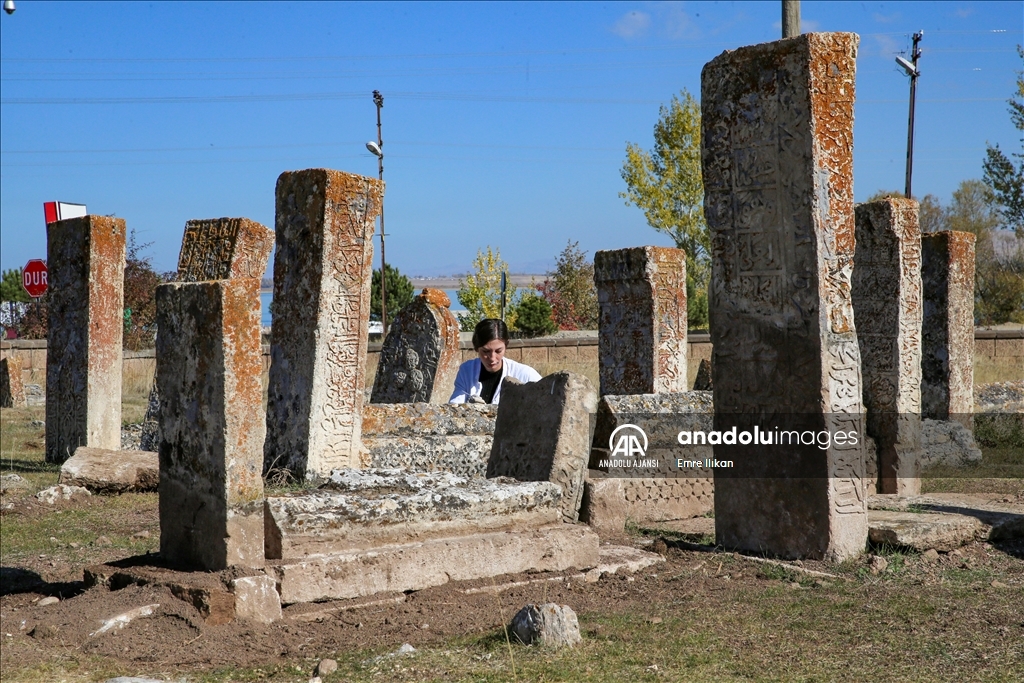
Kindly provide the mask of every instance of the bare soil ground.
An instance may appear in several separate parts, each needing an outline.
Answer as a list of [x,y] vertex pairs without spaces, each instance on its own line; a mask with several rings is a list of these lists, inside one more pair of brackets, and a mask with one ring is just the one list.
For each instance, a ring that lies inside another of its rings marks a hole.
[[[875,680],[1024,681],[1024,542],[974,543],[930,561],[922,554],[879,548],[889,567],[873,575],[868,557],[838,565],[808,561],[800,567],[767,566],[713,547],[706,535],[633,528],[625,541],[663,554],[667,561],[633,575],[607,575],[594,584],[575,578],[535,582],[494,593],[465,590],[549,576],[522,575],[448,585],[403,595],[379,596],[388,602],[352,609],[368,600],[290,606],[281,621],[266,625],[238,622],[211,627],[194,608],[162,588],[131,586],[114,592],[102,587],[86,589],[81,571],[88,565],[145,555],[158,549],[157,495],[91,496],[46,506],[30,494],[56,482],[56,469],[41,462],[37,409],[2,412],[2,472],[19,472],[30,486],[0,495],[0,677],[4,681],[102,681],[115,676],[137,675],[166,680],[211,681],[308,681],[319,659],[336,658],[340,669],[324,681],[573,680]],[[520,607],[533,601],[569,604],[579,616],[584,642],[570,651],[508,645],[503,627]],[[993,477],[971,487],[1016,503],[1024,503],[1024,481]],[[145,605],[158,605],[149,616],[139,617],[120,630],[96,633],[105,619]],[[417,648],[411,656],[390,655],[405,642]],[[829,573],[832,577],[811,576],[800,569]],[[55,604],[40,604],[47,597],[60,598]]]

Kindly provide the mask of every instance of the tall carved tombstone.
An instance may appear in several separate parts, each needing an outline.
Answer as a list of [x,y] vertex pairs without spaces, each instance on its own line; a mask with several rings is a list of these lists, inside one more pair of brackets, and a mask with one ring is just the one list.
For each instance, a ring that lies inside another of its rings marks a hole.
[[852,292],[861,362],[867,434],[875,440],[877,453],[866,453],[866,458],[875,458],[876,468],[866,463],[868,472],[878,469],[877,493],[915,495],[920,494],[922,285],[921,274],[921,240],[917,201],[900,198],[889,198],[856,206],[856,247]]
[[599,370],[601,395],[620,395],[687,392],[687,314],[685,252],[679,249],[649,246],[596,252],[594,262],[599,308]]
[[49,317],[46,392],[46,461],[60,463],[70,458],[79,446],[119,450],[121,431],[121,401],[124,315],[123,296],[126,227],[123,219],[90,215],[47,224],[48,290],[48,313]]
[[0,407],[9,408],[18,408],[26,406],[26,398],[23,381],[21,360],[12,356],[0,358]]
[[454,391],[454,383],[461,359],[459,344],[459,323],[449,308],[451,301],[443,290],[426,288],[407,306],[401,310],[391,323],[381,352],[370,403],[446,403]]
[[[848,431],[863,435],[860,364],[850,293],[855,233],[852,178],[852,144],[855,65],[858,37],[848,33],[815,33],[726,52],[705,65],[702,75],[702,157],[706,216],[713,240],[710,303],[715,430],[738,428],[738,443],[714,445],[715,458],[734,462],[734,468],[715,470],[715,514],[717,542],[725,546],[787,557],[847,558],[863,551],[868,535],[863,481],[864,457],[861,444],[850,445]],[[827,444],[779,444],[769,429],[828,432]]]
[[160,408],[160,485],[161,555],[174,562],[209,571],[234,566],[263,566],[264,542],[262,465],[266,423],[262,403],[262,362],[259,290],[273,234],[263,226],[245,219],[222,219],[218,221],[191,221],[187,224],[179,267],[180,282],[163,285],[157,289],[157,391]]
[[263,225],[245,218],[187,220],[180,250],[176,280],[183,282],[244,278],[262,278],[274,240],[274,233]]
[[922,273],[924,296],[921,399],[923,418],[938,420],[956,420],[971,430],[973,409],[974,308],[975,235],[953,230],[922,235]]
[[276,194],[276,245],[274,269],[274,302],[264,470],[285,468],[301,479],[326,475],[334,468],[362,466],[362,450],[360,438],[370,302],[374,224],[380,212],[385,185],[378,180],[325,168],[283,173],[278,180]]

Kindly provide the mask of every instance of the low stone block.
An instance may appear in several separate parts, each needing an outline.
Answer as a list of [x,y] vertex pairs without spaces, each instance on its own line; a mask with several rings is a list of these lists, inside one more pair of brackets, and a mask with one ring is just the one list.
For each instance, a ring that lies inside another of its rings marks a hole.
[[119,493],[131,491],[156,491],[159,484],[159,453],[136,450],[121,451],[84,447],[79,447],[71,458],[62,465],[58,483],[84,487],[95,493]]
[[495,427],[494,439],[487,469],[487,477],[509,476],[522,481],[553,481],[562,488],[562,512],[566,521],[575,521],[578,517],[592,434],[591,419],[597,407],[597,392],[586,376],[560,371],[531,384],[504,386]]
[[26,398],[22,375],[22,364],[20,359],[11,356],[0,359],[0,407],[9,408],[18,408],[26,406]]
[[601,537],[616,537],[624,534],[627,511],[623,488],[623,480],[618,478],[599,478],[600,472],[591,471],[585,483],[580,513],[580,520],[586,523]]
[[869,539],[873,544],[906,547],[921,551],[932,549],[940,551],[950,551],[973,540],[981,533],[983,525],[977,518],[955,514],[921,513],[880,510],[870,510],[868,514],[869,530]]
[[309,493],[267,498],[265,512],[266,557],[274,559],[288,558],[373,548],[384,545],[504,530],[520,530],[543,526],[560,520],[561,489],[552,482],[508,483],[504,481],[479,479],[470,480],[447,473],[426,473],[401,470],[335,470],[325,488]]
[[448,472],[459,476],[483,478],[486,474],[488,458],[492,447],[493,437],[480,435],[463,436],[459,435],[432,435],[411,437],[363,437],[363,444],[369,454],[369,467],[374,468],[408,468],[412,470],[426,472]]
[[586,526],[559,523],[551,526],[520,532],[496,532],[376,548],[372,550],[328,555],[297,562],[283,562],[267,567],[278,579],[282,604],[360,597],[382,592],[420,590],[458,580],[470,580],[528,571],[561,571],[574,567],[582,569],[596,566],[599,556],[599,538]]
[[263,575],[234,579],[231,583],[231,591],[234,595],[234,605],[235,617],[240,620],[253,621],[266,624],[279,620],[282,616],[280,596],[276,587],[276,582],[272,577]]

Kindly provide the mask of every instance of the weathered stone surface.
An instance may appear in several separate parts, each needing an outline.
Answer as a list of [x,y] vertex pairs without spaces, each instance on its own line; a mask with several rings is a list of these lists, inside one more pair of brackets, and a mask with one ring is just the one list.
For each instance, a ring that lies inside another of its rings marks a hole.
[[60,463],[70,458],[79,445],[116,450],[120,445],[123,324],[123,278],[125,263],[125,220],[109,217],[86,216],[47,224],[48,300],[49,323],[47,349],[46,409],[46,461]]
[[495,433],[487,469],[487,477],[509,476],[522,481],[553,481],[562,489],[561,509],[566,521],[577,521],[581,501],[591,439],[591,423],[597,402],[597,393],[586,376],[560,371],[531,384],[504,386],[496,421]]
[[9,408],[19,408],[27,405],[22,375],[22,364],[20,360],[12,356],[0,359],[0,407]]
[[[923,466],[942,465],[960,467],[982,460],[982,453],[975,441],[973,434],[958,421],[936,420],[926,419],[922,420],[920,461]],[[903,495],[914,495],[907,493]]]
[[382,546],[372,550],[333,554],[300,561],[283,561],[267,567],[277,578],[283,604],[361,597],[377,593],[420,590],[454,581],[469,580],[528,571],[561,571],[571,568],[589,568],[598,564],[599,537],[586,526],[559,523],[551,526],[517,532],[495,532],[397,545]]
[[973,412],[974,306],[975,236],[968,232],[942,231],[922,235],[922,274],[924,294],[921,397],[923,418],[938,420],[957,420],[971,430],[970,416]]
[[920,492],[922,282],[921,277],[921,238],[916,201],[900,198],[888,198],[856,206],[856,248],[852,284],[852,300],[857,323],[857,338],[860,350],[866,433],[875,440],[877,451],[865,456],[877,459],[878,481],[868,481],[869,490],[874,485],[878,492],[914,495]]
[[640,394],[687,391],[687,316],[685,252],[675,248],[639,247],[609,251],[597,251],[594,257],[594,276],[598,294],[600,343],[599,352],[600,394]]
[[868,515],[869,523],[869,539],[873,544],[906,547],[921,551],[932,549],[943,551],[948,551],[972,541],[982,533],[982,523],[976,518],[962,515],[871,510]]
[[156,491],[159,483],[159,457],[157,453],[137,450],[117,451],[85,447],[79,447],[73,456],[62,465],[58,483],[84,487],[95,493],[118,493],[130,491]]
[[6,492],[10,490],[25,489],[30,489],[30,484],[22,477],[14,473],[0,475],[0,492]]
[[362,424],[362,442],[368,453],[369,468],[404,468],[424,472],[447,472],[466,477],[484,477],[491,448],[498,406],[487,404],[447,404],[404,403],[400,404],[367,404],[364,408]]
[[601,545],[599,562],[596,568],[601,574],[615,574],[621,572],[625,574],[630,574],[666,561],[664,556],[655,553],[647,552],[631,546],[607,545]]
[[278,180],[276,194],[276,247],[274,265],[274,319],[272,329],[264,469],[286,468],[299,478],[324,476],[337,467],[364,466],[360,441],[372,264],[372,238],[384,191],[382,181],[323,168],[282,173]]
[[911,509],[973,517],[989,528],[989,540],[993,541],[1024,537],[1024,505],[989,499],[995,494],[932,493],[918,496],[900,497],[893,495],[878,495],[870,497],[868,502],[870,510],[883,510],[906,511]]
[[231,591],[234,596],[234,608],[235,618],[267,624],[281,619],[282,615],[280,596],[277,591],[275,578],[264,575],[233,579],[231,583]]
[[159,425],[160,407],[158,384],[154,382],[148,399],[147,410],[145,414],[140,437],[140,450],[158,451],[160,439]]
[[178,264],[178,282],[194,282],[243,278],[254,278],[259,279],[263,277],[274,240],[274,233],[264,226],[247,218],[221,218],[213,219],[190,220],[186,222]]
[[46,504],[52,505],[61,500],[70,500],[77,497],[80,498],[91,496],[91,492],[86,488],[77,486],[62,484],[57,485],[37,492],[35,497],[42,502]]
[[450,310],[451,301],[443,290],[427,288],[396,315],[390,324],[387,336],[383,344],[372,393],[371,403],[446,403],[454,391],[454,382],[461,360],[459,344],[459,323]]
[[624,535],[627,511],[623,489],[623,479],[602,477],[602,472],[591,470],[585,482],[580,511],[580,520],[586,523],[601,537],[618,537]]
[[261,566],[263,562],[263,481],[261,477],[265,425],[262,401],[258,278],[167,284],[157,288],[157,379],[161,404],[160,485],[161,554],[168,560],[212,571],[231,566]]
[[571,647],[582,641],[576,614],[569,606],[547,603],[542,605],[530,604],[522,608],[513,618],[509,626],[510,635],[523,644],[528,645],[536,644],[547,647]]
[[[712,273],[709,304],[716,430],[766,428],[785,419],[785,429],[863,433],[860,364],[850,292],[855,242],[852,161],[855,61],[858,37],[848,33],[814,33],[724,53],[706,65],[702,74],[702,154],[705,211],[712,241]],[[863,552],[868,532],[864,499],[864,457],[861,445],[832,444],[824,451],[815,446],[714,446],[715,458],[734,461],[734,468],[715,475],[715,513],[717,541],[724,546],[788,557],[846,558]]]
[[390,468],[386,470],[334,470],[324,488],[312,492],[266,498],[266,556],[273,559],[290,558],[378,547],[383,545],[494,531],[529,529],[560,521],[561,491],[557,485],[546,481],[525,483],[465,478],[446,473],[427,473]]
[[[712,393],[708,391],[685,392],[622,396],[606,395],[599,401],[590,465],[622,478],[626,515],[635,522],[663,521],[703,515],[714,507],[714,482],[711,470],[692,468],[693,477],[682,477],[675,465],[676,459],[683,458],[702,460],[713,457],[712,445],[680,446],[677,437],[681,430],[710,431],[713,427],[713,412]],[[659,461],[659,467],[648,470],[621,469],[601,467],[603,461],[609,461],[614,447],[609,441],[616,429],[624,425],[634,425],[642,429],[650,441],[645,457]]]

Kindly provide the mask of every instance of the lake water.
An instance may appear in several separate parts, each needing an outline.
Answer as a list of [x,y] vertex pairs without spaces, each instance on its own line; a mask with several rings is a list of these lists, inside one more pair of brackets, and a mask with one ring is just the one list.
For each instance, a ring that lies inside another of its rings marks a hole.
[[[261,302],[261,326],[270,326],[272,322],[270,311],[270,303],[273,297],[272,292],[261,292],[260,296]],[[451,300],[452,304],[451,309],[453,313],[464,312],[463,306],[458,302],[457,289],[447,289],[444,290]]]

